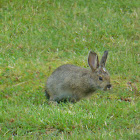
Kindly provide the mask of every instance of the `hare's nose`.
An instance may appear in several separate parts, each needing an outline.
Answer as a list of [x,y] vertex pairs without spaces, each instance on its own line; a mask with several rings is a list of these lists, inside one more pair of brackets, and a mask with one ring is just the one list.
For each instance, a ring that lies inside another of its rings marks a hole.
[[111,84],[108,84],[107,87],[107,89],[110,89],[111,88]]

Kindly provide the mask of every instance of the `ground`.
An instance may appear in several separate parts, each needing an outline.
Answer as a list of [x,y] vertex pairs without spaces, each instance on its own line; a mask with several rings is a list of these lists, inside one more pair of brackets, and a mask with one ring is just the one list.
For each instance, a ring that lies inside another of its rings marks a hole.
[[[140,74],[139,70],[140,64],[140,36],[139,32],[140,2],[136,0],[131,1],[129,0],[121,1],[123,0],[102,0],[90,1],[79,0],[75,1],[71,0],[67,1],[61,0],[18,0],[2,0],[0,3],[1,12],[0,16],[1,22],[0,70],[0,139],[57,139],[89,139],[114,139],[118,140],[139,139],[140,118],[139,113],[140,88],[139,84],[140,80]],[[111,82],[113,86],[112,90],[106,91],[98,91],[89,98],[84,99],[74,104],[70,103],[64,103],[56,105],[52,104],[49,105],[44,93],[44,89],[47,78],[57,67],[63,64],[72,64],[83,67],[88,68],[87,57],[90,50],[94,51],[98,54],[100,59],[105,50],[109,51],[106,67],[111,76]]]

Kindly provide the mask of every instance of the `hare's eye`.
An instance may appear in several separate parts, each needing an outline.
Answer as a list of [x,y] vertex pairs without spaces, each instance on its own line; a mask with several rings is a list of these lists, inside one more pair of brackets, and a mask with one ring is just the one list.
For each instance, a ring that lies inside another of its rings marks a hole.
[[100,76],[99,75],[99,80],[102,81],[104,79]]

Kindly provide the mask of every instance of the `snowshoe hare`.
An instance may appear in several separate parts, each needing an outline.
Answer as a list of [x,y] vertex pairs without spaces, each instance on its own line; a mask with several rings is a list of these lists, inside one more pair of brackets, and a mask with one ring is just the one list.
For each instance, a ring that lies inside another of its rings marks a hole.
[[110,89],[111,87],[110,80],[110,76],[106,69],[105,68],[105,64],[107,59],[108,51],[105,51],[99,64],[98,57],[96,53],[90,50],[88,58],[88,63],[91,69],[91,70],[68,64],[58,67],[47,80],[45,92],[46,92],[46,96],[49,100],[50,101],[55,101],[59,103],[59,102],[63,101],[67,101],[74,102],[78,101],[82,98],[90,95],[98,89],[105,90]]

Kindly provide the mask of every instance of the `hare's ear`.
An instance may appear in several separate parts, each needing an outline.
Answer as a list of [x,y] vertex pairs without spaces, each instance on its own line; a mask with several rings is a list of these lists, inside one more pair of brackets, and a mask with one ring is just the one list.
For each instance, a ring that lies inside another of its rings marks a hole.
[[94,71],[99,67],[99,62],[98,57],[96,53],[92,51],[90,51],[89,54],[88,59],[88,63],[89,65],[93,72]]
[[104,53],[100,62],[100,67],[105,67],[106,59],[107,61],[108,51],[104,51]]

